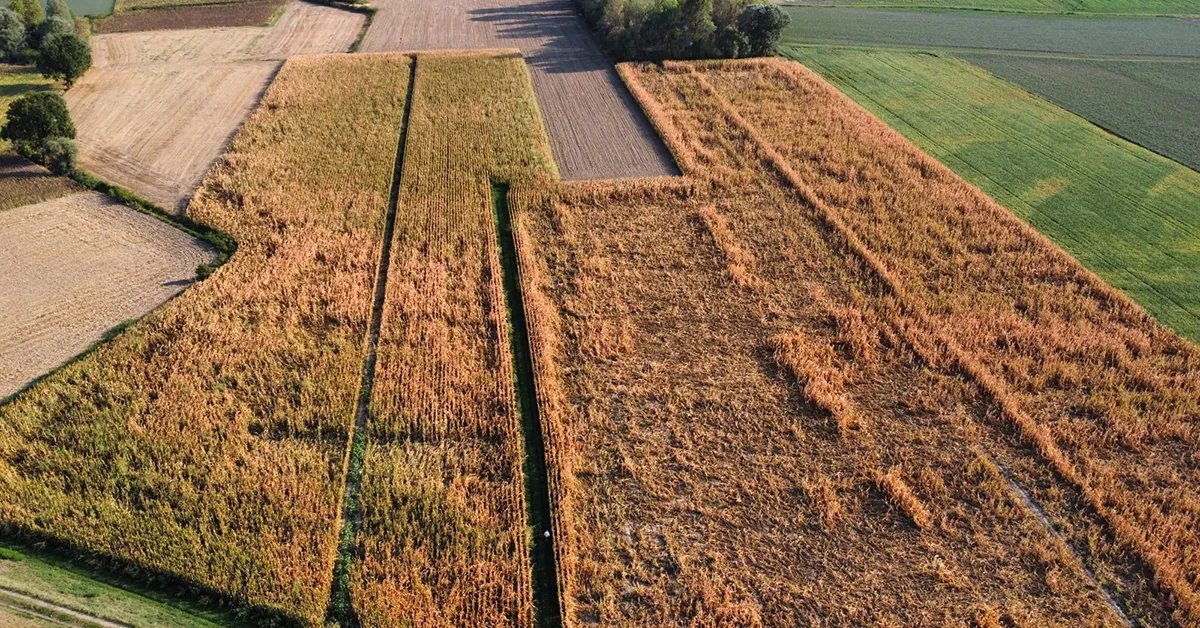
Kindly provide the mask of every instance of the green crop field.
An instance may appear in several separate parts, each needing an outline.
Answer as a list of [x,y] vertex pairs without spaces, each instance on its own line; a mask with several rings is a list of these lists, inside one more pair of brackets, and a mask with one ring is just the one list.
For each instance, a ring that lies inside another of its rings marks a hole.
[[861,49],[791,46],[784,53],[817,71],[888,124],[1041,231],[1113,285],[1127,292],[1163,323],[1194,339],[1200,337],[1200,173],[1107,133],[1068,111],[1027,93],[962,60],[929,54]]
[[994,54],[967,54],[961,56],[994,74],[1086,118],[1101,127],[1196,169],[1200,169],[1200,62],[1172,61],[1085,59]]
[[1103,56],[1200,58],[1200,25],[1177,18],[1131,17],[1086,18],[1061,15],[1027,15],[981,12],[948,12],[851,8],[788,7],[791,23],[784,34],[784,41],[811,44],[835,44],[936,49],[994,50]]
[[1185,15],[1200,14],[1200,6],[1192,0],[826,0],[807,2],[802,0],[799,4],[877,7],[930,8],[965,9],[989,11],[1053,13],[1080,13],[1138,15]]

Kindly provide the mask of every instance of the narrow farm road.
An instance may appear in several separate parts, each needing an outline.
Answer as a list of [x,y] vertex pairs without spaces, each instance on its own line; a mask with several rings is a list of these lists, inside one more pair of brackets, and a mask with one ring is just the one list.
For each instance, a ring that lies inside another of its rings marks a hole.
[[377,0],[374,4],[379,10],[361,47],[362,52],[518,48],[526,59],[561,177],[566,180],[667,176],[680,174],[670,155],[569,0]]

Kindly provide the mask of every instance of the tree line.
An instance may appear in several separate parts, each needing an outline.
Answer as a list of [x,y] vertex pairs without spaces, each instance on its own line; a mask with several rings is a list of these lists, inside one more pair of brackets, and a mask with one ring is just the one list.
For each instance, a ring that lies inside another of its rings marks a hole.
[[777,6],[766,4],[761,0],[578,0],[584,16],[597,32],[609,53],[620,60],[647,60],[757,57],[773,54],[783,30],[790,21],[789,16]]
[[[39,72],[48,78],[64,80],[68,89],[91,65],[92,60],[89,44],[77,33],[76,16],[64,0],[51,0],[45,8],[40,0],[12,0],[8,8],[0,9],[0,61],[36,64]],[[30,93],[14,101],[8,108],[6,122],[0,129],[0,139],[11,141],[15,151],[28,159],[42,164],[58,174],[69,174],[74,170],[76,161],[75,130],[63,96],[56,91]]]

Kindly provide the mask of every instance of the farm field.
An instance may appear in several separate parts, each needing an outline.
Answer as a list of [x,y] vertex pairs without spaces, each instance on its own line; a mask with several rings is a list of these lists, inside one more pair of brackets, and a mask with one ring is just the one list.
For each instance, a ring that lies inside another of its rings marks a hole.
[[554,166],[525,65],[518,54],[483,55],[417,54],[412,108],[399,199],[370,416],[362,493],[364,516],[351,577],[351,598],[364,628],[406,625],[535,626],[522,469],[521,420],[518,410],[489,180],[550,179]]
[[1163,323],[1192,338],[1200,340],[1200,204],[1200,173],[1105,133],[1072,114],[1024,92],[961,60],[919,54],[863,50],[793,47],[786,54],[810,65],[893,127],[1049,237],[1113,285],[1125,291]]
[[1114,15],[1200,15],[1200,8],[1191,0],[801,0],[790,4],[827,7],[832,6],[845,6],[883,8],[930,8],[1033,13],[1060,13]]
[[[348,448],[347,436],[359,390],[373,279],[377,265],[404,101],[404,60],[371,55],[291,60],[188,211],[192,219],[225,231],[239,242],[238,253],[220,269],[95,352],[56,373],[0,409],[0,466],[7,499],[0,507],[0,525],[10,533],[108,557],[110,569],[179,582],[203,596],[252,609],[262,621],[283,615],[313,626],[322,624],[328,602]],[[343,142],[346,128],[354,129],[356,142]]]
[[297,1],[290,4],[276,24],[269,28],[249,27],[98,35],[92,39],[94,67],[65,95],[79,131],[79,159],[82,169],[128,188],[171,211],[181,212],[213,162],[218,158],[235,130],[253,109],[282,60],[292,55],[347,51],[361,32],[365,18],[362,14]]
[[637,107],[570,0],[524,3],[513,0],[422,0],[415,2],[400,0],[382,0],[373,4],[379,9],[361,46],[364,52],[392,51],[519,48],[530,68],[531,77],[561,177],[568,180],[665,176],[678,174],[670,155]]
[[97,32],[102,33],[113,33],[158,30],[172,30],[194,28],[213,28],[251,26],[265,26],[286,4],[288,0],[253,0],[230,5],[200,5],[130,11],[114,15],[97,23]]
[[[111,626],[136,626],[148,628],[215,628],[226,623],[227,618],[210,612],[195,615],[159,601],[90,579],[62,566],[20,551],[3,548],[0,560],[0,622],[7,628],[44,628],[48,626],[79,625],[94,626],[94,621],[109,621]],[[55,621],[63,611],[85,614],[86,618],[73,617],[65,621]]]
[[[789,625],[797,618],[841,624],[1122,625],[1122,612],[1147,625],[1191,624],[1198,617],[1189,556],[1196,537],[1190,518],[1200,484],[1190,458],[1200,390],[1200,351],[1151,320],[1046,240],[798,65],[780,61],[621,67],[690,178],[678,183],[565,185],[550,193],[527,188],[514,220],[523,253],[526,301],[537,304],[529,319],[551,470],[560,583],[567,623],[690,625],[700,617],[714,625]],[[1081,561],[1116,599],[1108,603]],[[1064,533],[1069,549],[1047,526]]]
[[1092,18],[916,11],[879,11],[867,9],[793,9],[793,24],[785,37],[793,46],[827,44],[842,46],[912,49],[959,56],[1116,134],[1196,169],[1200,167],[1197,145],[1200,141],[1195,122],[1200,111],[1200,27],[1184,20],[1163,18]]
[[52,175],[47,170],[11,153],[0,152],[0,211],[48,200],[83,190],[82,188],[69,179]]
[[1200,112],[1200,61],[1174,61],[1083,59],[971,53],[958,55],[997,76],[1071,111],[1108,130],[1188,166],[1194,170],[1200,170]]
[[4,270],[0,280],[0,386],[0,398],[7,397],[37,377],[81,353],[120,322],[141,317],[191,284],[199,265],[213,262],[216,256],[211,248],[168,224],[91,192],[76,194],[0,212],[0,240],[6,244],[0,254]]

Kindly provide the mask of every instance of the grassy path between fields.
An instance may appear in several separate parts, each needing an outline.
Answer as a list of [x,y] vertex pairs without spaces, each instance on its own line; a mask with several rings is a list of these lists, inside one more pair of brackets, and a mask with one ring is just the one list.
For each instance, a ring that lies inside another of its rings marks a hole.
[[418,60],[414,56],[410,62],[407,93],[398,146],[377,276],[366,353],[351,445],[344,494],[342,525],[338,555],[335,565],[329,612],[329,618],[344,628],[359,626],[350,597],[349,582],[355,540],[362,526],[362,505],[360,495],[368,435],[367,431],[370,405],[373,393],[379,340],[381,332],[391,254],[408,133]]
[[544,628],[555,628],[562,625],[556,578],[557,570],[554,551],[554,540],[550,534],[552,520],[546,454],[535,384],[535,377],[522,292],[516,248],[508,202],[508,185],[492,183],[491,193],[498,243],[516,391],[517,409],[521,419],[524,458],[523,464],[526,510],[529,526],[533,533],[531,544],[532,585],[535,604],[535,625]]

